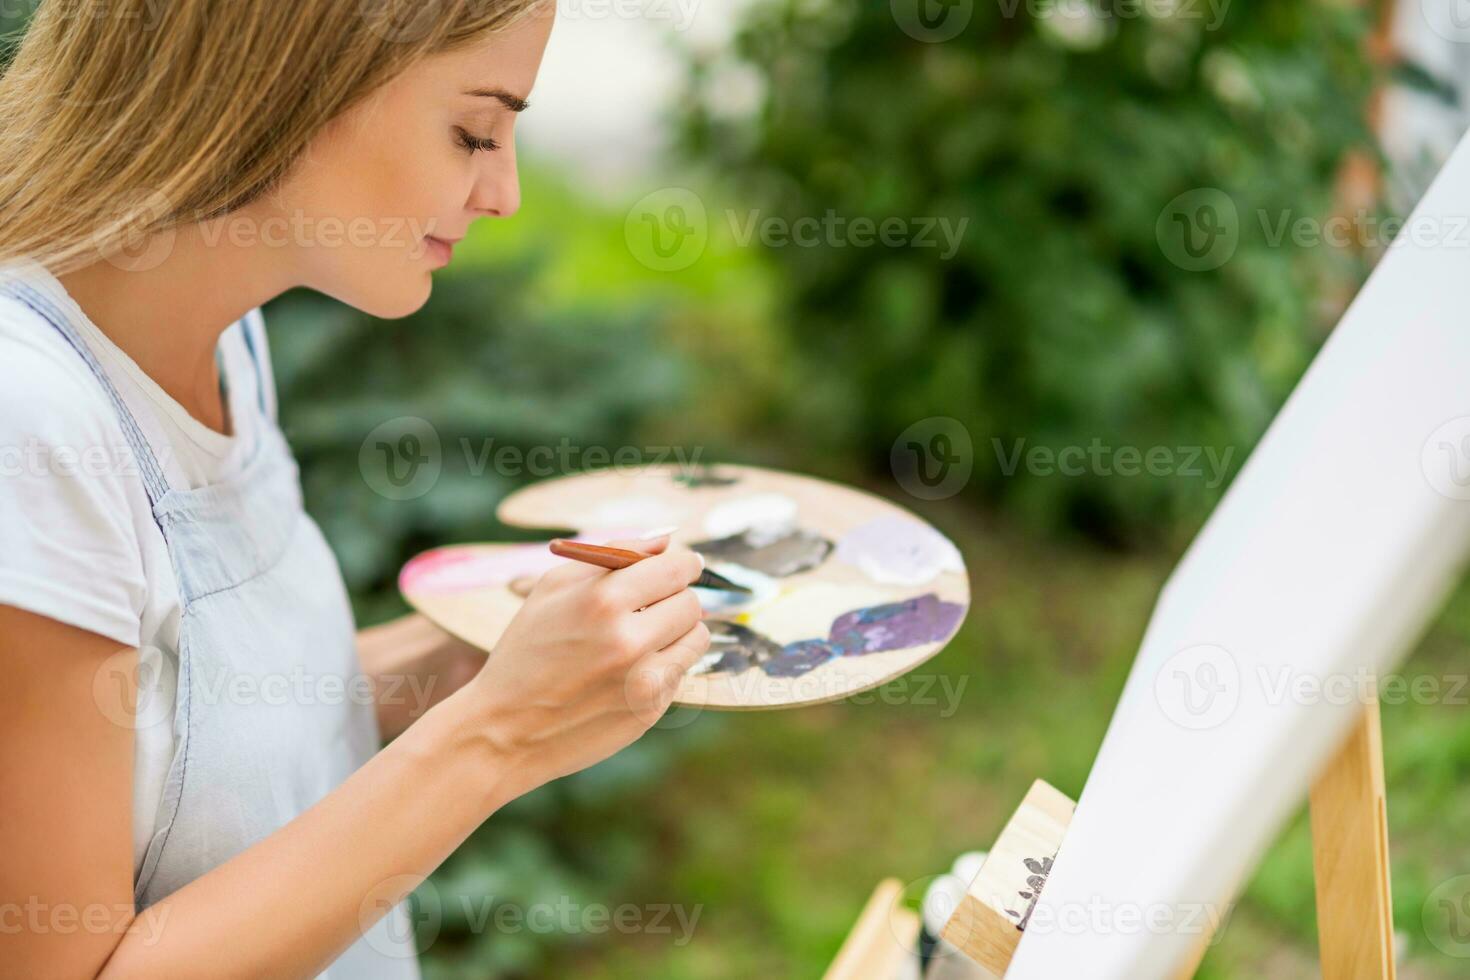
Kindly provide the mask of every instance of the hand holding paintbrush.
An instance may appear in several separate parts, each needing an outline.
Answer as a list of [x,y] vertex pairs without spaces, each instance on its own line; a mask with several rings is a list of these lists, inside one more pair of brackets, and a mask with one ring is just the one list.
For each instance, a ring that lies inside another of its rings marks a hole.
[[[642,552],[564,539],[553,539],[549,546],[554,555],[613,570],[625,568],[652,556]],[[750,594],[751,590],[705,568],[690,585],[745,594]]]

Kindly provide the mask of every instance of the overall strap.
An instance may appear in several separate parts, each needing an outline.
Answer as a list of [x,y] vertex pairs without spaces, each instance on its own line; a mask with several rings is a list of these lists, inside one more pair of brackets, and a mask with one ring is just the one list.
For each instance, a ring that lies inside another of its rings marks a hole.
[[255,328],[259,319],[247,315],[240,323],[243,337],[255,371],[257,398],[261,414],[268,419],[274,419],[274,414],[270,406],[270,396],[267,390],[267,374],[263,361],[264,338],[256,336]]
[[76,351],[100,383],[112,403],[125,437],[134,456],[151,505],[156,508],[159,501],[170,488],[163,471],[135,419],[93,353],[64,314],[59,311],[50,300],[23,282],[13,281],[0,282],[0,294],[9,295],[30,308],[53,326]]

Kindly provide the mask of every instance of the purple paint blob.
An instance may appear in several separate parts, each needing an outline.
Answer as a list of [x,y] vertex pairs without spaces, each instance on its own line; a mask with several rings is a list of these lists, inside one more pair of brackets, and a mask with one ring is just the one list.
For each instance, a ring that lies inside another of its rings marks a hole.
[[834,623],[828,639],[843,655],[850,656],[913,647],[943,640],[954,631],[964,614],[965,607],[959,604],[940,601],[936,594],[931,593],[909,600],[861,609],[843,614]]
[[780,655],[762,664],[762,669],[769,677],[799,677],[833,658],[838,654],[825,640],[809,639],[786,644]]
[[914,647],[945,640],[958,626],[967,608],[963,604],[941,601],[936,594],[930,593],[913,599],[858,609],[843,614],[835,620],[827,639],[807,639],[785,644],[780,654],[760,664],[763,671],[772,677],[797,677],[838,656],[855,656]]

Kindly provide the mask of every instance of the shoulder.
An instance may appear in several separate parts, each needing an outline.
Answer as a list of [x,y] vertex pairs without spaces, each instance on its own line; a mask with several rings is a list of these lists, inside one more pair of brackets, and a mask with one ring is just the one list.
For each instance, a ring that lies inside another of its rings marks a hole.
[[0,604],[16,607],[132,645],[138,644],[141,612],[147,593],[139,526],[151,517],[134,458],[109,395],[74,348],[49,323],[23,305],[0,296],[0,542]]
[[0,294],[0,437],[4,446],[16,446],[16,436],[26,436],[62,446],[70,442],[104,441],[109,443],[122,439],[121,427],[108,394],[79,353],[44,317],[14,298]]

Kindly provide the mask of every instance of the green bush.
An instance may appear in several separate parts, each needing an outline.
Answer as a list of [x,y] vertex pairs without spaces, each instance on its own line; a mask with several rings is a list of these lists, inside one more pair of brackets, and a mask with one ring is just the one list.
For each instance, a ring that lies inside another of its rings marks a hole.
[[[808,380],[787,408],[811,446],[833,454],[860,454],[882,470],[895,437],[917,419],[953,415],[969,430],[975,450],[971,492],[1028,516],[1042,527],[1071,526],[1117,542],[1156,539],[1190,529],[1222,490],[1220,482],[1186,475],[1055,477],[1002,467],[1017,446],[1208,447],[1237,468],[1299,376],[1366,267],[1356,253],[1272,239],[1281,218],[1325,218],[1334,206],[1334,176],[1348,151],[1371,145],[1363,120],[1372,77],[1362,53],[1367,11],[1303,0],[1231,4],[1217,27],[1204,3],[1180,4],[1174,17],[1118,16],[1083,23],[1046,10],[1077,10],[1080,4],[950,2],[969,25],[953,40],[928,44],[905,33],[894,14],[906,1],[768,0],[751,8],[732,47],[692,58],[684,150],[719,173],[740,221],[757,210],[762,218],[936,218],[968,225],[953,259],[921,247],[767,247],[786,289],[785,313]],[[1237,210],[1238,248],[1219,268],[1191,272],[1170,261],[1166,206],[1177,196],[1204,187],[1225,194]],[[754,113],[731,113],[724,97],[753,74],[763,94]],[[1155,5],[1102,4],[1110,10],[1151,10]]]

